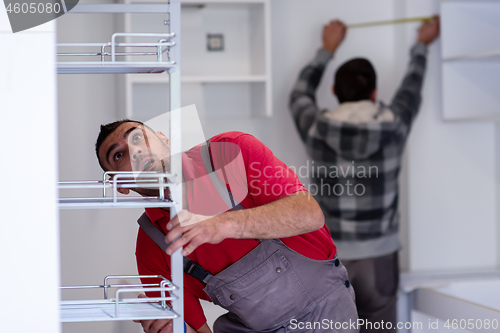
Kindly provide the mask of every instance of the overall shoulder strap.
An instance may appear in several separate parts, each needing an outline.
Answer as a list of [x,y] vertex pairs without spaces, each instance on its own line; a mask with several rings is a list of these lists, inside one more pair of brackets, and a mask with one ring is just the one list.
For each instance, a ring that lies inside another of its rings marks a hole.
[[222,198],[226,204],[231,210],[235,210],[244,209],[244,207],[234,199],[233,195],[227,187],[228,181],[224,167],[221,170],[225,179],[225,182],[222,181],[215,170],[209,147],[210,139],[201,145],[200,151],[204,165],[209,176],[213,184]]
[[[226,182],[222,181],[215,170],[209,149],[210,139],[201,145],[201,154],[204,165],[209,176],[216,189],[228,207],[232,210],[244,209],[244,207],[239,203],[235,201],[233,196],[226,186],[228,182],[224,168],[221,169]],[[165,240],[165,235],[160,230],[156,228],[146,215],[144,212],[137,222],[146,233],[161,249],[165,251],[169,245]],[[202,266],[190,260],[188,257],[184,257],[184,272],[205,284],[212,278],[212,274],[204,269]]]
[[[153,241],[165,252],[169,244],[165,240],[165,235],[157,228],[153,224],[150,220],[144,212],[137,221],[140,226]],[[193,277],[201,282],[205,284],[212,278],[212,274],[204,269],[203,267],[189,259],[188,257],[183,257],[183,269],[185,273]]]

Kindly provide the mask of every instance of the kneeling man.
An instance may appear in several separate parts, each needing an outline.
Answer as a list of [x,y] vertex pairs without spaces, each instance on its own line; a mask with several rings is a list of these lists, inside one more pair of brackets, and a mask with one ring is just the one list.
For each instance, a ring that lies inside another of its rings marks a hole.
[[[143,229],[139,230],[136,248],[138,270],[140,275],[160,275],[170,278],[170,255],[183,245],[182,254],[201,267],[206,274],[191,274],[185,266],[184,298],[187,332],[210,333],[199,299],[211,301],[230,311],[215,321],[214,328],[215,333],[256,332],[359,332],[352,324],[357,320],[353,291],[345,269],[336,256],[336,249],[320,208],[299,181],[297,176],[264,145],[253,136],[238,131],[220,134],[182,154],[184,210],[170,220],[170,209],[147,208],[145,214],[157,230],[164,234],[166,243],[170,244],[165,251],[153,241]],[[168,172],[170,163],[170,144],[166,136],[137,121],[123,120],[102,126],[95,147],[100,166],[106,171],[149,171]],[[145,333],[166,333],[172,330],[171,320],[141,320]],[[139,188],[133,190],[144,196],[158,195],[154,191]],[[129,194],[129,189],[121,189],[122,193]]]

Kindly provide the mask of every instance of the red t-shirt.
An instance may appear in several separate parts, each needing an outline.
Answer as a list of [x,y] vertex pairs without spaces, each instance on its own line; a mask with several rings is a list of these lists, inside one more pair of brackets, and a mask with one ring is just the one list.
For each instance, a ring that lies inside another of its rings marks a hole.
[[[210,141],[210,149],[214,168],[220,178],[224,180],[236,200],[245,208],[250,208],[264,205],[299,191],[306,191],[297,176],[263,144],[253,136],[239,132],[228,132],[213,137]],[[213,215],[229,210],[208,175],[200,153],[200,146],[196,146],[182,155],[185,197],[190,211],[197,214]],[[226,239],[218,244],[202,244],[188,257],[206,270],[215,275],[240,259],[259,244],[259,240],[249,239]],[[326,224],[319,230],[309,233],[281,239],[285,245],[306,257],[317,260],[324,260],[333,258],[337,252]],[[144,275],[161,275],[170,279],[170,257],[151,240],[142,229],[139,229],[136,251],[136,256],[139,274]],[[184,288],[185,320],[192,328],[199,329],[206,321],[199,299],[211,301],[204,291],[204,284],[185,273],[184,278]],[[158,208],[146,209],[146,213],[150,220],[165,233],[167,233],[166,225],[170,218],[169,212]]]

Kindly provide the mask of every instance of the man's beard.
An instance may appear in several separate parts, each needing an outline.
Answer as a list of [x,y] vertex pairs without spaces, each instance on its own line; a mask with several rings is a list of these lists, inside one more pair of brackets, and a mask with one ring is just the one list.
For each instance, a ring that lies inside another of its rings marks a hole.
[[[160,196],[160,192],[158,188],[134,188],[136,189],[131,189],[142,196],[151,197],[158,197]],[[170,169],[170,164],[169,162],[170,158],[165,158],[167,159],[160,159],[159,161],[161,166],[161,170],[152,170],[153,172],[157,172],[168,173]],[[170,196],[170,192],[168,188],[165,188],[165,198],[168,198]],[[164,179],[164,183],[168,183],[169,181],[168,179]],[[148,177],[138,177],[137,179],[143,178],[144,179],[148,179]],[[151,177],[156,180],[157,178],[155,177]]]
[[[142,196],[151,197],[159,197],[159,189],[155,188],[137,188],[132,190],[134,190],[134,191]],[[165,189],[165,197],[167,197],[167,192],[169,196],[169,192],[168,189]]]
[[[156,155],[152,154],[149,154],[141,156],[140,160],[134,164],[132,164],[132,170],[135,172],[156,172],[169,173],[170,171],[170,156],[168,156],[162,159]],[[142,161],[147,160],[149,161],[144,164],[147,165],[151,160],[152,164],[157,164],[153,169],[149,170],[145,170],[141,169]]]

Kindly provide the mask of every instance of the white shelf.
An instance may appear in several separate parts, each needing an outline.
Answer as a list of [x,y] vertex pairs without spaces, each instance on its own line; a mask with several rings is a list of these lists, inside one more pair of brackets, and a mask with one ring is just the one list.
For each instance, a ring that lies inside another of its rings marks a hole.
[[444,120],[467,120],[488,121],[500,119],[500,84],[500,61],[488,61],[484,60],[473,60],[446,62],[442,64],[443,85],[442,89],[443,107]]
[[126,74],[149,73],[162,73],[169,69],[174,67],[175,63],[146,63],[126,62],[106,63],[84,62],[64,62],[62,63],[58,63],[58,74]]
[[159,304],[152,304],[148,303],[144,304],[127,304],[121,305],[121,311],[119,316],[116,316],[115,311],[115,301],[109,300],[102,303],[97,302],[93,303],[92,302],[79,304],[67,304],[61,303],[60,312],[61,310],[61,322],[80,322],[103,321],[137,320],[150,319],[173,319],[179,316],[170,308],[163,309]]
[[445,271],[423,272],[417,272],[401,273],[400,280],[400,287],[406,294],[420,288],[438,288],[462,281],[470,281],[486,279],[500,279],[500,270],[494,269],[489,269],[485,270],[465,271]]
[[174,175],[166,173],[148,172],[106,172],[103,177],[105,179],[101,181],[80,181],[60,182],[58,185],[60,192],[70,190],[85,191],[85,193],[97,190],[98,195],[82,197],[61,197],[59,200],[59,209],[88,209],[121,208],[143,208],[166,207],[173,207],[177,204],[164,196],[152,197],[145,197],[139,196],[135,197],[125,196],[120,196],[117,190],[123,188],[131,189],[140,188],[157,189],[160,196],[169,187],[176,185],[176,183],[167,181],[170,179],[175,179]]
[[467,1],[443,1],[441,4],[441,26],[442,48],[442,58],[444,59],[461,56],[469,54],[484,53],[500,49],[500,26],[499,22],[500,12],[500,0],[492,1],[471,0]]
[[[482,325],[487,319],[490,324],[494,319],[498,323],[500,320],[500,311],[480,304],[468,301],[446,293],[433,289],[418,289],[415,293],[414,310],[431,316],[435,318],[439,318],[443,321],[450,320],[450,325],[453,319],[457,319],[457,326],[463,318],[465,322],[469,318],[473,318],[474,325],[478,321],[480,321]],[[488,330],[473,330],[468,332],[483,332]],[[466,325],[461,327],[466,329]]]
[[[81,322],[104,321],[131,320],[156,319],[173,319],[180,316],[168,306],[168,301],[177,302],[178,298],[174,293],[180,289],[173,285],[170,281],[159,275],[127,275],[125,276],[107,276],[104,280],[104,284],[95,286],[77,286],[61,287],[62,291],[85,291],[87,294],[90,289],[99,290],[103,290],[104,299],[79,300],[64,300],[60,302],[61,318],[61,322]],[[130,279],[141,279],[139,278],[159,279],[159,282],[145,285],[141,283],[137,284],[130,284],[126,282]],[[160,292],[160,297],[150,298],[137,298],[136,293],[149,292]],[[108,298],[110,288],[114,290],[114,299]],[[110,284],[109,281],[119,279],[121,283],[114,285]],[[170,292],[170,296],[166,295]],[[132,294],[132,296],[124,296]]]
[[180,5],[189,4],[196,4],[200,5],[211,4],[243,4],[248,3],[252,4],[257,3],[264,3],[267,1],[265,0],[209,0],[205,1],[195,0],[182,0]]
[[243,83],[262,82],[266,82],[268,77],[255,75],[251,75],[249,76],[187,76],[181,77],[181,82],[186,83]]
[[[265,25],[266,6],[264,2],[251,4],[235,2],[229,3],[221,4],[207,3],[203,8],[193,7],[183,7],[182,12],[182,33],[184,37],[181,52],[183,61],[182,70],[184,76],[222,76],[235,75],[239,76],[258,75],[265,75],[269,65],[266,61],[266,32]],[[215,33],[224,35],[224,51],[208,52],[206,37],[208,33]]]
[[[220,0],[198,1],[182,1],[181,19],[182,46],[181,50],[182,66],[181,70],[182,96],[182,106],[195,105],[201,117],[236,117],[240,118],[272,116],[270,55],[269,0],[254,0],[240,1]],[[160,75],[156,76],[138,75],[126,75],[124,91],[127,95],[125,106],[127,117],[145,121],[164,113],[163,109],[157,106],[168,102],[168,96],[158,93],[168,88],[169,77]],[[165,32],[169,28],[162,23],[167,19],[159,15],[130,15],[125,18],[125,31],[142,31]],[[224,34],[224,51],[208,52],[206,37],[208,33]]]
[[443,319],[442,323],[449,319],[451,325],[454,319],[458,326],[466,327],[469,319],[475,324],[477,319],[479,324],[470,332],[484,332],[481,328],[486,319],[490,322],[494,320],[500,321],[500,304],[499,299],[500,271],[493,269],[488,270],[468,271],[447,271],[402,273],[400,287],[405,294],[412,294],[407,303],[412,309],[435,318]]
[[486,52],[476,53],[467,54],[465,55],[452,57],[444,58],[443,59],[444,62],[448,62],[469,61],[500,61],[500,49],[496,50],[494,50]]
[[[189,6],[194,5],[203,6],[209,4],[209,5],[214,4],[221,4],[228,5],[235,4],[239,5],[244,4],[248,4],[265,3],[269,0],[203,0],[205,1],[199,0],[181,0],[181,7]],[[166,0],[125,0],[125,3],[134,4],[146,3],[153,4],[165,4]]]
[[[269,0],[181,0],[181,8],[185,5],[191,5],[195,4],[195,5],[218,4],[244,4],[249,3],[247,4],[264,3]],[[165,4],[168,0],[125,0],[125,3],[132,4],[148,3],[149,4]]]
[[[108,43],[65,43],[57,44],[58,48],[69,49],[71,52],[61,52],[57,54],[60,60],[67,59],[75,60],[84,57],[89,57],[94,61],[58,61],[57,66],[58,70],[58,74],[112,74],[145,73],[161,73],[176,66],[175,61],[163,61],[163,59],[170,59],[169,50],[176,45],[172,40],[176,35],[172,33],[113,33]],[[117,43],[116,40],[125,38],[128,39],[128,43]],[[127,61],[117,61],[118,58],[127,59]],[[141,42],[136,41],[140,38]],[[153,38],[158,40],[151,40]]]
[[61,198],[59,201],[59,209],[99,209],[122,208],[138,208],[175,207],[176,203],[166,199],[155,198],[151,197],[118,197],[117,202],[110,198]]
[[483,279],[456,281],[444,286],[430,288],[420,288],[415,291],[414,296],[414,309],[418,311],[436,318],[442,319],[443,321],[450,320],[450,325],[455,318],[456,325],[463,328],[467,328],[468,318],[472,318],[473,324],[471,328],[471,332],[484,332],[489,330],[483,326],[486,321],[491,324],[496,321],[494,330],[490,325],[491,330],[498,331],[498,324],[500,321],[500,303],[498,297],[498,292],[500,284],[500,280],[487,277]]
[[[184,83],[238,83],[267,82],[268,78],[266,76],[254,75],[249,75],[247,76],[181,76],[181,82]],[[155,76],[145,75],[137,74],[139,75],[132,75],[129,79],[132,84],[139,83],[169,83],[169,77],[164,75]]]

